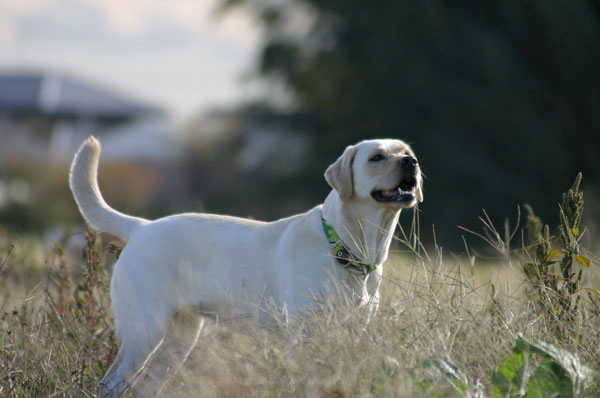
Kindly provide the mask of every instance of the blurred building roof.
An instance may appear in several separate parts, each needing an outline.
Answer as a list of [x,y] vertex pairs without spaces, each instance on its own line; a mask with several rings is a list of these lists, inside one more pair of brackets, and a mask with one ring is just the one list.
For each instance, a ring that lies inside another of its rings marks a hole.
[[160,108],[138,101],[134,100],[105,88],[88,84],[62,74],[52,73],[16,73],[0,73],[0,112],[45,114],[46,115],[73,116],[111,118],[127,118],[144,114],[156,114],[161,112]]
[[[164,163],[180,161],[186,155],[186,147],[171,133],[176,129],[170,119],[158,117],[154,118],[148,117],[136,119],[112,128],[103,129],[100,139],[103,149],[103,161],[107,162],[132,161],[148,161],[156,163]],[[71,148],[72,154],[76,148]]]

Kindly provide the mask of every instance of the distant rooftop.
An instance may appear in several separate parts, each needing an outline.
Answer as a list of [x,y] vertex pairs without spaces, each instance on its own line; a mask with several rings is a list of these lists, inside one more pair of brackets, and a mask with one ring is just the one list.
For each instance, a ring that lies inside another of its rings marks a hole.
[[111,90],[86,83],[62,74],[52,73],[0,73],[0,113],[36,113],[50,115],[116,118],[127,118],[144,114],[154,114],[161,113],[161,109],[146,103],[129,98]]

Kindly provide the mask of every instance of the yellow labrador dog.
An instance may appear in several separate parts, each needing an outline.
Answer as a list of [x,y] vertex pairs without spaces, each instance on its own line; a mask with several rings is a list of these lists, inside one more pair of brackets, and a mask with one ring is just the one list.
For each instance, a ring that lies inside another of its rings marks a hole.
[[[260,322],[267,321],[273,307],[280,309],[286,318],[297,316],[303,308],[335,295],[364,308],[372,315],[377,310],[382,271],[401,209],[411,207],[423,199],[420,168],[411,148],[402,141],[389,139],[363,141],[346,148],[341,157],[326,170],[325,179],[333,189],[324,202],[305,213],[272,222],[262,222],[226,216],[190,213],[174,215],[152,221],[123,214],[110,207],[102,198],[97,182],[97,170],[101,148],[97,140],[90,136],[75,155],[70,172],[70,186],[83,217],[92,229],[112,233],[127,243],[115,267],[111,283],[112,312],[120,343],[119,354],[100,384],[100,396],[119,396],[132,384],[135,396],[157,396],[167,376],[179,367],[195,345],[205,317],[255,314]],[[179,317],[181,310],[191,307],[197,309],[194,316]],[[168,352],[168,358],[160,358],[163,352]]]

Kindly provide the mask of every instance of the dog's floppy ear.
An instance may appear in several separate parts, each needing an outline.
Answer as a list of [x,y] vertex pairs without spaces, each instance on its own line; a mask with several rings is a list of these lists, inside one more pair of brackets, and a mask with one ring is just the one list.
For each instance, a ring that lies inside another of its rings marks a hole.
[[325,172],[325,179],[332,188],[336,190],[341,200],[346,201],[352,197],[353,193],[353,187],[352,164],[357,150],[357,146],[348,146],[340,157],[333,164],[329,166]]

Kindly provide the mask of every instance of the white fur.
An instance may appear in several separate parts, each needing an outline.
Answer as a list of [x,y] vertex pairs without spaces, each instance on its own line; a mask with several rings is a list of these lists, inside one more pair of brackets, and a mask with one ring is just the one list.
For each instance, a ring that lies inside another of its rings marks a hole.
[[[198,338],[203,319],[208,316],[254,315],[261,321],[268,321],[274,306],[293,318],[304,308],[334,294],[365,308],[373,314],[377,309],[382,271],[401,208],[376,202],[369,194],[375,189],[391,189],[399,183],[398,158],[412,153],[407,145],[397,140],[364,141],[346,149],[342,157],[327,170],[326,179],[335,189],[327,197],[324,203],[305,213],[269,223],[225,216],[192,213],[175,215],[151,221],[122,214],[109,207],[102,198],[96,180],[100,149],[98,141],[90,136],[75,156],[70,173],[70,184],[81,213],[92,228],[111,233],[128,242],[114,268],[111,286],[112,311],[121,346],[116,360],[101,382],[100,396],[119,396],[135,381],[134,393],[140,396],[157,395],[169,371],[175,371],[185,359]],[[376,270],[365,278],[343,268],[332,256],[321,226],[321,216],[326,219],[353,253],[378,266]],[[374,165],[368,159],[376,149],[384,152],[388,158],[384,164]],[[184,308],[196,308],[196,313],[182,313]],[[419,172],[418,197],[422,200]]]

